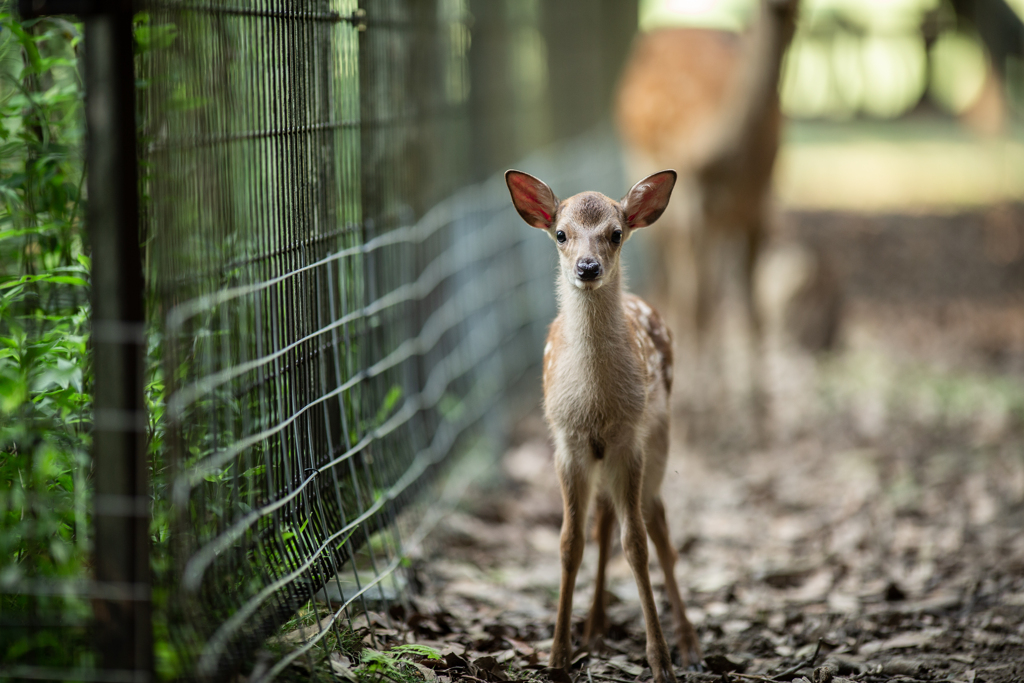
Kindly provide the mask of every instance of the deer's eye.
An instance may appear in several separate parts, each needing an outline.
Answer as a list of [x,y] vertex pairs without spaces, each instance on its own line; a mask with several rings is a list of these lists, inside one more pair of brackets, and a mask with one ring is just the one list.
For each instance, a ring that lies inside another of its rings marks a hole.
[[556,232],[556,239],[558,243],[565,243],[567,238],[564,231],[560,230]]
[[622,239],[622,230],[615,230],[612,234],[611,239],[612,243],[616,244],[620,244]]

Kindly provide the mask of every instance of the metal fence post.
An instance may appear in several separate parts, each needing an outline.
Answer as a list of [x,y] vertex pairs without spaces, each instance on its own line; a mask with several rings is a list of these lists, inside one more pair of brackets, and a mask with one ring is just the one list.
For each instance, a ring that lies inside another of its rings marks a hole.
[[112,2],[23,0],[20,7],[23,17],[67,12],[85,16],[88,199],[87,223],[92,250],[92,335],[94,378],[93,464],[95,481],[94,504],[94,569],[98,590],[93,600],[96,640],[102,669],[116,670],[138,681],[151,679],[152,661],[149,579],[149,531],[148,470],[145,439],[146,414],[143,396],[145,339],[144,328],[144,286],[139,238],[132,14],[131,2]]
[[122,587],[118,594],[94,600],[97,644],[103,668],[136,671],[136,680],[148,678],[152,669],[150,602],[148,471],[146,448],[146,413],[143,395],[145,342],[144,325],[144,284],[140,250],[132,18],[131,2],[106,2],[99,13],[86,19],[87,146],[89,203],[88,224],[93,256],[93,350],[94,374],[95,571],[97,581]]

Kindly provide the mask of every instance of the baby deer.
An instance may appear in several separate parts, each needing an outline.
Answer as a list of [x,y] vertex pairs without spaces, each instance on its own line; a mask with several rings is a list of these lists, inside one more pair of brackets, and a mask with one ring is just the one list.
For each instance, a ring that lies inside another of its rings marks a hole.
[[636,229],[651,225],[664,212],[676,180],[675,170],[660,171],[638,182],[619,203],[597,192],[584,192],[560,202],[544,181],[512,169],[505,176],[516,210],[529,225],[545,230],[556,243],[559,257],[558,297],[560,311],[550,328],[543,358],[544,409],[555,441],[555,463],[563,498],[560,594],[550,666],[567,669],[572,659],[570,632],[574,586],[585,543],[585,527],[591,495],[596,492],[596,530],[599,543],[599,560],[594,597],[584,636],[592,651],[599,645],[605,626],[604,582],[611,532],[616,516],[621,520],[623,548],[639,589],[646,627],[647,657],[657,683],[675,682],[669,650],[659,622],[648,570],[647,535],[653,540],[663,570],[684,665],[698,665],[701,657],[697,635],[687,619],[673,570],[676,559],[659,493],[668,455],[669,406],[672,378],[671,334],[657,313],[642,300],[622,291],[621,248]]

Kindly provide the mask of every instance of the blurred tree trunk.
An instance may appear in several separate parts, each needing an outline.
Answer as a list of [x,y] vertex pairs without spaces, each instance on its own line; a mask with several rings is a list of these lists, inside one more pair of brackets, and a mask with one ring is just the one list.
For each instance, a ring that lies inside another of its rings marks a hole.
[[614,90],[637,29],[638,13],[638,0],[562,0],[543,4],[543,24],[548,51],[549,88],[553,113],[553,133],[556,138],[570,137],[592,127],[609,115]]
[[514,100],[512,81],[511,53],[505,3],[492,0],[473,0],[469,6],[473,21],[471,29],[472,41],[470,51],[470,100],[473,148],[473,177],[479,180],[514,162],[518,155],[515,137],[509,133],[515,126],[512,116]]
[[472,43],[470,52],[471,104],[473,131],[474,177],[481,178],[510,166],[533,150],[555,140],[577,135],[608,118],[616,85],[637,29],[638,0],[554,0],[532,3],[519,0],[472,0],[470,4]]

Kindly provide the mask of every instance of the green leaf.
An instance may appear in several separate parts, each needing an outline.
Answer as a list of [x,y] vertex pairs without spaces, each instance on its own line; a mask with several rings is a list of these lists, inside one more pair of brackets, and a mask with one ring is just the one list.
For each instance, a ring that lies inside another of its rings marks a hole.
[[87,281],[78,277],[63,275],[54,275],[45,274],[41,275],[26,275],[16,280],[0,283],[0,290],[9,288],[26,283],[37,282],[46,282],[58,284],[66,284],[78,286],[84,286],[89,285]]
[[3,26],[14,34],[28,58],[32,70],[36,73],[42,73],[40,53],[36,45],[35,38],[27,33],[17,21],[6,21]]
[[0,240],[5,240],[28,235],[39,235],[44,234],[62,227],[60,223],[50,222],[18,230],[0,230]]
[[0,412],[7,414],[11,414],[28,399],[28,386],[22,377],[0,376]]
[[81,386],[82,376],[81,367],[77,364],[58,357],[54,365],[43,370],[35,379],[32,385],[32,390],[40,393],[54,384],[66,390],[73,381],[77,386]]
[[391,648],[391,652],[402,654],[412,654],[422,656],[432,660],[439,660],[443,658],[440,651],[428,646],[417,644],[404,644]]
[[383,402],[375,417],[375,426],[380,426],[387,419],[398,402],[401,398],[403,393],[401,387],[397,385],[393,385],[389,390],[385,397]]

